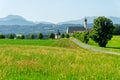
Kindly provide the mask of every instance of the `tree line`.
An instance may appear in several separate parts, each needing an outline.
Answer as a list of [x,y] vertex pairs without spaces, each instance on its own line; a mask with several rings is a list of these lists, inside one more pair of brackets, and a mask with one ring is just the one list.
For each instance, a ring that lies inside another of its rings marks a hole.
[[[44,35],[41,33],[36,34],[32,34],[32,33],[27,35],[25,34],[21,34],[17,35],[19,34],[9,33],[11,34],[0,34],[0,39],[7,39],[5,38],[10,39],[55,39],[55,33],[51,33],[48,35]],[[58,34],[59,38],[69,38],[71,36],[68,34],[63,34],[63,33],[59,35]]]

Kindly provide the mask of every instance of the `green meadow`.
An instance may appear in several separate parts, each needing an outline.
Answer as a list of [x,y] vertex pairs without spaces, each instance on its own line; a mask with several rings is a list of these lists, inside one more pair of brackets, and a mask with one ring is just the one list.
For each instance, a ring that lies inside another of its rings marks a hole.
[[107,54],[101,53],[96,52],[84,49],[80,47],[79,47],[70,40],[69,39],[51,40],[12,40],[7,39],[3,40],[0,40],[0,80],[119,80],[120,78],[120,56]]
[[119,52],[120,54],[120,36],[113,36],[113,38],[109,41],[108,42],[108,43],[105,48],[102,48],[98,47],[98,44],[94,42],[94,41],[90,39],[90,42],[89,40],[88,44],[94,46],[92,47],[98,48],[102,50],[106,50],[115,52]]

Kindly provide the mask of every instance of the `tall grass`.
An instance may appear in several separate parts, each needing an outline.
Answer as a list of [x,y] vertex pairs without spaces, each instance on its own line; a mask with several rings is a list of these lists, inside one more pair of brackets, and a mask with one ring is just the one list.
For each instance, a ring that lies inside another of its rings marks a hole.
[[75,48],[79,47],[75,45],[77,44],[75,44],[71,41],[69,39],[65,39],[53,40],[49,39],[51,40],[27,40],[13,39],[0,39],[0,43],[1,47],[3,45],[30,45],[34,46],[32,45],[37,46],[45,46],[58,47],[64,47],[68,48],[67,47],[71,48]]
[[[16,45],[10,44],[0,44],[0,80],[119,80],[120,78],[120,60],[119,56],[115,55],[101,54],[92,51],[86,50],[77,46],[72,42],[68,39],[63,39],[65,40],[53,40],[54,46],[50,42],[48,46],[46,46],[40,45],[41,43],[42,45],[42,40],[39,44],[39,45],[39,46],[34,44],[28,45],[24,44],[20,45],[14,44]],[[46,42],[48,45],[47,41]]]

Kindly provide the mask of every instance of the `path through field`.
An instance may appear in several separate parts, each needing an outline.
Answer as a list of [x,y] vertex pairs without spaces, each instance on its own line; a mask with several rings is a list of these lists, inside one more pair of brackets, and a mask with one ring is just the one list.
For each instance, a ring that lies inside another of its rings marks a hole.
[[81,47],[86,49],[95,51],[104,53],[111,54],[120,55],[120,53],[107,51],[108,50],[101,50],[93,47],[89,45],[83,43],[74,38],[71,38],[71,39],[73,42]]

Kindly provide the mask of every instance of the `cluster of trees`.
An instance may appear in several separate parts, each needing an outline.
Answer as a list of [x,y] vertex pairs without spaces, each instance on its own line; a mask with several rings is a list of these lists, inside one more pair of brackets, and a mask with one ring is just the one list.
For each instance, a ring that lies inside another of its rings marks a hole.
[[[71,36],[68,34],[63,34],[63,33],[59,35],[58,34],[59,38],[69,38]],[[49,36],[50,39],[55,39],[55,34],[54,33],[50,33]]]
[[120,35],[120,25],[116,24],[114,24],[114,28],[113,33],[115,35]]
[[[43,39],[44,37],[45,36],[41,33],[35,34],[23,35],[25,34],[15,34],[11,33],[9,34],[5,34],[7,35],[1,34],[0,35],[0,39],[6,39],[4,38],[13,39]],[[59,34],[60,38],[69,38],[70,37],[69,34],[60,34],[60,36]],[[54,33],[50,33],[47,37],[47,38],[54,39],[55,39],[55,34]]]
[[87,32],[78,33],[74,33],[74,35],[73,36],[85,43],[87,43],[89,41],[89,37],[97,43],[99,43],[97,44],[101,47],[106,47],[107,42],[110,40],[111,40],[113,33],[114,29],[115,31],[113,24],[111,20],[103,16],[102,16],[98,17],[98,18],[94,20],[94,24],[91,32],[90,33],[86,31]]
[[73,33],[73,37],[74,37],[78,39],[84,43],[88,43],[89,39],[89,32],[75,32]]
[[18,34],[9,33],[11,34],[5,34],[7,35],[1,34],[0,35],[0,39],[6,39],[4,38],[13,39],[43,39],[43,34],[41,33],[36,34],[38,35],[32,34],[26,35],[22,34],[16,35]]
[[4,39],[6,37],[2,34],[0,34],[0,39]]

